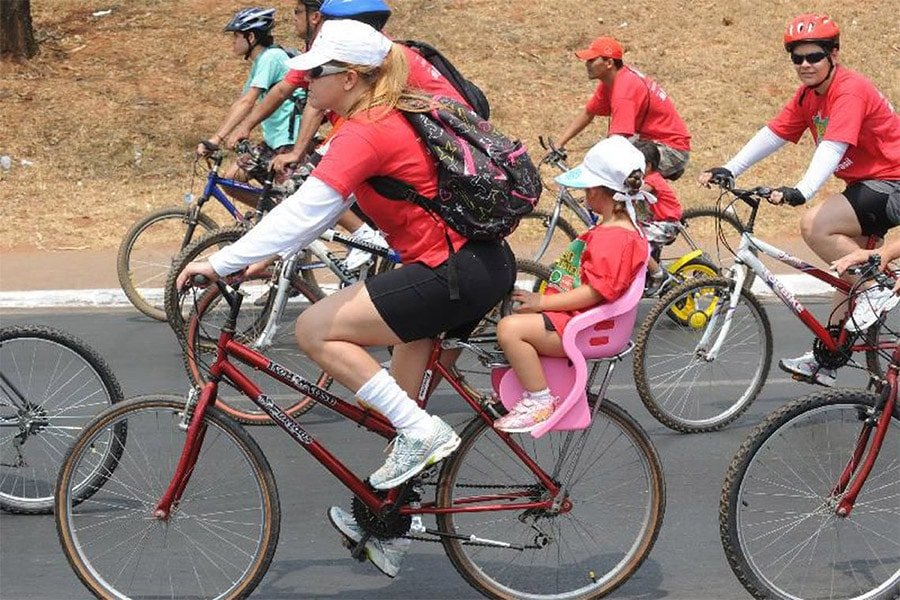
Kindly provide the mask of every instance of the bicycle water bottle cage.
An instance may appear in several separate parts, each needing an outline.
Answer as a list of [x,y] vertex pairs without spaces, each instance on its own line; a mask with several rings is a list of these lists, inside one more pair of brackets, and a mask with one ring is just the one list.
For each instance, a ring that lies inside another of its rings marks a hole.
[[[541,357],[540,361],[552,394],[561,400],[553,414],[530,434],[537,439],[552,430],[574,430],[583,429],[590,425],[591,412],[587,399],[587,361],[613,358],[627,349],[637,316],[639,302],[643,294],[646,270],[646,264],[625,293],[616,301],[598,306],[575,316],[567,325],[562,336],[563,346],[567,357]],[[510,410],[522,397],[524,388],[511,368],[494,369],[491,379],[504,406]]]

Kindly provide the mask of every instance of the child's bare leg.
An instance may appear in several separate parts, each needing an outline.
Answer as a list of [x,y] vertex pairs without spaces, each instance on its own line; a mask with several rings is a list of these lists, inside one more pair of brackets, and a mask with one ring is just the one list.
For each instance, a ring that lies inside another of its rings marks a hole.
[[512,315],[502,319],[497,327],[498,340],[507,359],[526,391],[535,392],[545,390],[548,386],[540,362],[540,356],[565,356],[560,336],[554,331],[548,331],[545,326],[543,315],[538,313]]

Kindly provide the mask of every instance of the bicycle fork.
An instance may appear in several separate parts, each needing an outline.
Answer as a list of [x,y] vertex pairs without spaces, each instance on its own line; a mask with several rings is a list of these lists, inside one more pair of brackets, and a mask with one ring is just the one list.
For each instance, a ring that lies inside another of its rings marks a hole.
[[[718,301],[708,321],[704,332],[695,349],[695,354],[707,362],[714,362],[730,330],[733,316],[740,298],[740,292],[746,278],[746,267],[740,264],[735,264],[732,268],[733,274],[730,294],[727,308],[723,310],[720,302]],[[725,319],[710,348],[711,338],[720,317]]]
[[153,517],[161,521],[167,521],[171,515],[173,508],[177,506],[189,481],[201,449],[206,430],[204,419],[206,410],[211,400],[217,397],[218,382],[216,378],[208,382],[200,393],[198,401],[191,412],[191,398],[189,398],[182,421],[189,423],[182,452],[174,475],[162,497],[157,504],[153,512]]

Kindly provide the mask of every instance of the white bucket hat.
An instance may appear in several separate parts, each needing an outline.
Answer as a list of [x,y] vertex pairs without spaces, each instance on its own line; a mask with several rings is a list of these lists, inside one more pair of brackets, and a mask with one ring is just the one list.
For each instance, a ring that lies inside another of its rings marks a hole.
[[646,162],[643,153],[622,136],[613,136],[602,140],[593,146],[579,165],[556,177],[555,181],[562,186],[576,188],[583,188],[605,187],[615,191],[613,198],[617,201],[625,202],[627,212],[638,231],[642,231],[637,221],[633,201],[640,199],[654,204],[656,199],[652,194],[642,191],[630,194],[624,181],[636,170],[646,173]]
[[287,61],[288,68],[303,71],[307,71],[332,61],[338,61],[349,64],[368,66],[378,66],[382,64],[391,49],[392,44],[391,40],[370,26],[359,21],[343,20],[328,20],[324,22],[309,51]]

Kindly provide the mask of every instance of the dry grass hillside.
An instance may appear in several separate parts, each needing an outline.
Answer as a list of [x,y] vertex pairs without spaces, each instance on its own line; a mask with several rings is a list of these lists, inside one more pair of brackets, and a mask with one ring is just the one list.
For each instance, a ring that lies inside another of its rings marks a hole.
[[[14,166],[0,183],[0,201],[5,217],[0,224],[0,250],[27,247],[58,249],[114,247],[129,224],[151,209],[177,203],[192,184],[190,154],[197,141],[213,130],[244,80],[246,64],[230,56],[221,28],[231,13],[248,3],[237,0],[32,0],[33,16],[42,52],[27,63],[0,62],[0,154],[12,155]],[[688,174],[676,185],[686,205],[713,200],[710,192],[701,191],[692,183],[700,167],[714,165],[730,155],[776,110],[797,85],[792,68],[779,44],[784,21],[793,13],[812,8],[830,13],[844,29],[843,63],[868,75],[895,103],[900,102],[900,31],[897,27],[898,0],[844,2],[821,0],[812,6],[779,0],[637,0],[615,3],[592,0],[392,0],[395,13],[387,31],[395,36],[423,39],[436,45],[488,93],[500,128],[527,140],[534,156],[540,156],[537,135],[559,133],[593,89],[572,51],[601,33],[617,36],[627,48],[626,60],[657,79],[674,98],[693,135],[694,152]],[[781,184],[796,182],[807,162],[811,146],[807,141],[750,172],[747,181]],[[298,44],[288,18],[294,0],[270,0],[279,10],[278,40],[287,45]],[[570,146],[578,156],[606,130],[600,120]],[[796,216],[771,211],[771,229],[794,230]],[[92,13],[112,10],[102,17]]]

